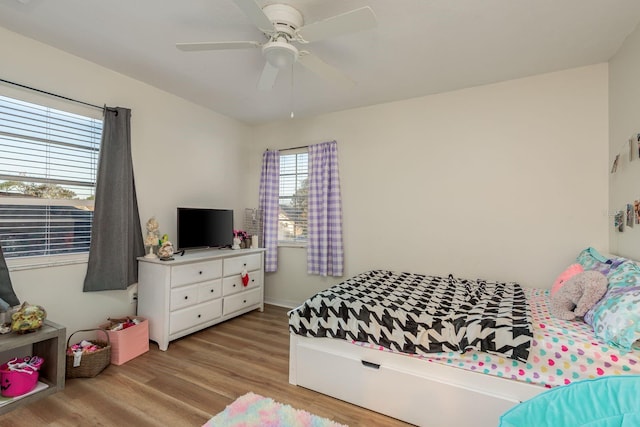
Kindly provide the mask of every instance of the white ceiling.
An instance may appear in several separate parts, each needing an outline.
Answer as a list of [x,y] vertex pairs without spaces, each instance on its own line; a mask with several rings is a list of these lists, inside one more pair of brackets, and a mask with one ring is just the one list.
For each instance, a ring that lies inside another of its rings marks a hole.
[[640,0],[309,0],[257,1],[261,6],[273,3],[286,3],[298,9],[308,23],[363,6],[371,6],[378,19],[378,28],[309,44],[305,48],[351,77],[358,85],[347,89],[321,79],[299,65],[294,66],[293,91],[290,72],[281,72],[273,90],[266,93],[255,88],[264,63],[259,49],[185,53],[174,48],[176,42],[251,40],[263,41],[262,35],[232,0],[0,0],[0,26],[48,44],[250,124],[261,123],[288,118],[292,107],[297,118],[357,107],[415,97],[607,61],[618,49],[640,20]]

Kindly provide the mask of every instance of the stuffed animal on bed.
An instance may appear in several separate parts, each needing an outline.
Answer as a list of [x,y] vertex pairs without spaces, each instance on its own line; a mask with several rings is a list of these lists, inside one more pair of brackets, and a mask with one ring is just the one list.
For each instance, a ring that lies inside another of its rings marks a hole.
[[563,285],[566,281],[575,275],[584,271],[584,269],[582,265],[578,263],[575,263],[570,265],[567,269],[560,274],[555,281],[551,290],[551,294],[554,295]]
[[551,294],[550,301],[550,311],[552,315],[558,318],[566,320],[572,320],[578,317],[583,317],[591,307],[592,307],[603,297],[607,290],[608,280],[606,276],[598,271],[589,270],[577,273],[564,282],[556,292]]

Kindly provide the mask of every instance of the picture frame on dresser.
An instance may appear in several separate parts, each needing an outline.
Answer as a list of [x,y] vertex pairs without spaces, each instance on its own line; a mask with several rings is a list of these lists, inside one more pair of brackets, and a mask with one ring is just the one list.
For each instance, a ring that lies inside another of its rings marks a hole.
[[[149,322],[149,339],[157,343],[161,351],[166,351],[171,341],[256,309],[264,311],[264,248],[238,250],[215,249],[188,251],[183,256],[176,256],[174,260],[164,261],[142,257],[138,258],[139,266],[138,295],[138,316],[146,318]],[[249,280],[245,285],[241,279],[243,271],[248,272]]]

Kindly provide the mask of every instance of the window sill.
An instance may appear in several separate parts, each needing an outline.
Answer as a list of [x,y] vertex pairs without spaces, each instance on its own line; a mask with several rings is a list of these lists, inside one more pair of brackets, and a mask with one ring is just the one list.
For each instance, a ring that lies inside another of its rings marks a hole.
[[7,266],[9,271],[15,271],[28,270],[78,264],[86,264],[88,261],[88,254],[81,254],[77,255],[69,255],[49,256],[6,259]]
[[277,244],[278,248],[284,247],[289,248],[305,248],[307,247],[307,243],[284,242],[280,243]]

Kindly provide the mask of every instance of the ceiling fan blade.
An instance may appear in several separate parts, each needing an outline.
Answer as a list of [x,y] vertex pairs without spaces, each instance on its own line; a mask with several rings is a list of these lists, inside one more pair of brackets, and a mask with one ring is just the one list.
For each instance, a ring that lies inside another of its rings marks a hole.
[[273,24],[263,11],[261,7],[257,4],[255,0],[233,0],[236,4],[250,20],[255,26],[263,32],[267,33],[275,31],[275,28]]
[[299,57],[298,62],[306,68],[324,79],[329,80],[341,85],[353,86],[355,83],[352,79],[337,69],[321,60],[316,56],[307,53]]
[[265,67],[264,67],[258,83],[258,89],[262,91],[268,91],[272,89],[274,85],[279,72],[279,68],[275,67],[268,62],[265,62]]
[[310,24],[299,28],[296,32],[303,42],[312,42],[328,38],[361,31],[373,28],[377,25],[377,20],[373,11],[370,7],[366,6],[361,8],[357,9],[319,21]]
[[230,41],[226,42],[206,42],[184,43],[176,43],[176,47],[180,50],[185,51],[200,51],[215,50],[238,49],[254,48],[263,46],[259,42],[253,41]]

